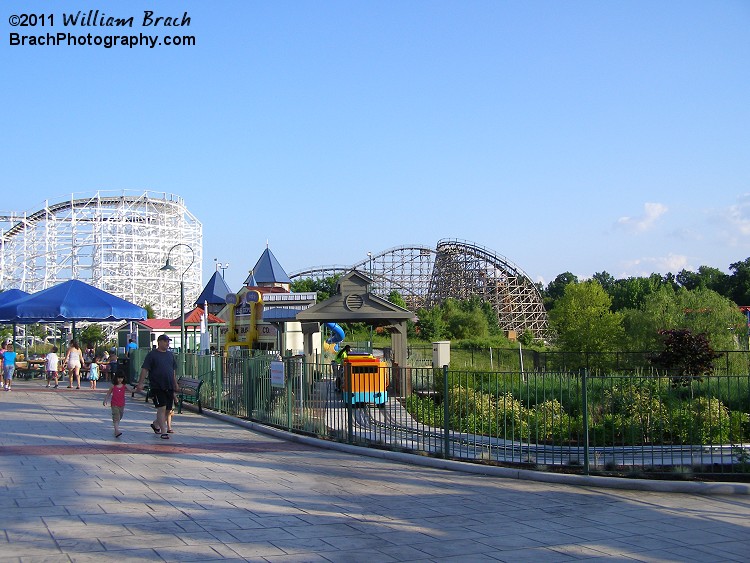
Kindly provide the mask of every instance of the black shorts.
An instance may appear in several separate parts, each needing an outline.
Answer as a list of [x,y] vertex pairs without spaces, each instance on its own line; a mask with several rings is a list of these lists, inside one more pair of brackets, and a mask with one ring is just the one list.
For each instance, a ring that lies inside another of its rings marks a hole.
[[166,411],[168,412],[172,410],[174,402],[174,391],[166,391],[158,389],[153,389],[149,392],[152,396],[154,405],[157,408],[166,407]]

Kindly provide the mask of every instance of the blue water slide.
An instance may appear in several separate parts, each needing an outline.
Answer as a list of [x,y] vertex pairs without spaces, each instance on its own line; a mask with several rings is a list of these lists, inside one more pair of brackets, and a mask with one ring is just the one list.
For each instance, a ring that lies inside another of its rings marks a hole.
[[345,334],[343,328],[339,325],[335,323],[324,323],[327,328],[332,332],[331,336],[325,342],[331,344],[336,344],[344,340]]

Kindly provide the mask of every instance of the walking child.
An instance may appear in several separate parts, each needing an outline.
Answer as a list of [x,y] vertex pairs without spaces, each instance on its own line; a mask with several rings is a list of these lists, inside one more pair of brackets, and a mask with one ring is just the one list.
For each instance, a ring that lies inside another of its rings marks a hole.
[[100,359],[97,355],[91,363],[89,367],[89,376],[90,386],[92,390],[96,390],[97,382],[100,376],[100,370],[98,362]]
[[6,391],[11,391],[13,376],[15,371],[16,353],[13,349],[13,344],[9,342],[5,345],[5,350],[2,356],[2,365],[4,389]]
[[123,416],[125,405],[125,394],[127,389],[125,383],[125,376],[122,374],[114,374],[112,386],[108,391],[103,402],[104,407],[107,405],[107,400],[110,399],[113,425],[114,425],[114,434],[115,438],[119,438],[122,434],[119,428],[119,424]]
[[47,354],[45,358],[45,366],[47,377],[47,387],[48,389],[51,385],[54,381],[54,389],[58,388],[58,372],[59,358],[57,354],[58,350],[57,346],[53,346],[52,351]]

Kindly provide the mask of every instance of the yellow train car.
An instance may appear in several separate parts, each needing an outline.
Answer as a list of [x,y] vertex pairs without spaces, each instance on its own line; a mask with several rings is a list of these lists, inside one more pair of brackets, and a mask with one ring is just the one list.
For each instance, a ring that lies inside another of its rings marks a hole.
[[342,389],[344,400],[352,404],[369,403],[377,405],[384,405],[388,399],[388,371],[386,366],[377,358],[371,355],[350,354],[343,362],[344,374]]

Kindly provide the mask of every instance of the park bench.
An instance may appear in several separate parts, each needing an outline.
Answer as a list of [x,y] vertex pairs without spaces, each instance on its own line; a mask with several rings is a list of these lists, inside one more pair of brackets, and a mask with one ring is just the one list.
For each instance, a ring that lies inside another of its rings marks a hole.
[[29,361],[22,360],[17,362],[14,372],[15,377],[27,380],[38,378],[43,378],[46,376],[45,365],[44,361],[33,360]]
[[202,407],[200,399],[200,390],[204,381],[200,379],[188,378],[183,376],[178,379],[177,406],[178,415],[181,412],[183,400],[196,404],[198,408],[198,412],[202,414]]
[[14,376],[17,378],[21,378],[25,380],[30,380],[36,377],[43,377],[47,374],[45,371],[34,368],[28,367],[19,367],[17,366],[14,372]]
[[[202,407],[200,399],[200,389],[204,380],[181,376],[178,380],[177,401],[177,413],[181,414],[183,400],[188,402],[197,404],[199,413],[202,413]],[[144,385],[145,400],[147,403],[151,396],[151,392],[148,379],[145,380]],[[135,395],[135,387],[131,394],[131,397]]]

